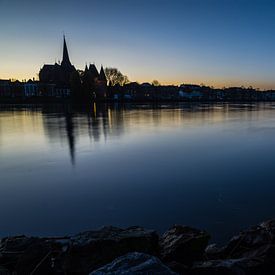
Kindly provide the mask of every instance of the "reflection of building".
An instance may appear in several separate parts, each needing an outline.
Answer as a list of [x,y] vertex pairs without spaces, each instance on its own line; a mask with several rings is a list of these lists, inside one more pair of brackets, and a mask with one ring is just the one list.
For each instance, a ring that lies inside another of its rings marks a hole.
[[[52,141],[63,143],[67,143],[72,164],[75,165],[76,151],[76,142],[80,136],[88,136],[92,142],[100,142],[103,138],[106,142],[108,134],[117,136],[122,134],[123,128],[123,113],[119,110],[113,110],[106,105],[98,105],[94,104],[87,109],[83,108],[78,109],[77,106],[67,105],[62,106],[58,105],[51,105],[43,106],[43,126],[48,138]],[[48,115],[53,114],[55,115]]]
[[[74,116],[69,105],[63,106],[49,105],[49,106],[43,108],[43,123],[45,131],[49,139],[52,140],[58,141],[62,144],[65,141],[68,145],[71,161],[74,165],[75,153],[75,145],[74,120]],[[53,117],[47,115],[53,113],[56,115]]]
[[60,86],[68,87],[70,86],[70,82],[71,74],[76,71],[75,67],[72,65],[70,61],[67,47],[65,38],[64,36],[63,53],[63,58],[61,64],[61,65],[56,63],[53,65],[47,65],[49,64],[44,65],[42,69],[40,70],[39,75],[40,81],[44,83],[52,83],[56,84]]
[[[215,122],[226,118],[227,108],[216,109],[217,105],[211,104],[206,108],[199,104],[170,104],[158,105],[154,104],[150,105],[114,104],[97,104],[95,103],[88,106],[64,104],[41,105],[35,113],[40,113],[42,108],[43,135],[47,137],[53,147],[64,150],[66,158],[70,157],[72,165],[77,164],[78,153],[92,153],[93,147],[88,144],[104,143],[115,140],[119,140],[118,137],[131,133],[130,138],[141,132],[147,133],[148,129],[151,130],[160,125],[167,127],[183,127],[185,121],[200,125],[204,120],[215,119]],[[30,108],[35,108],[33,104]],[[38,122],[34,119],[34,124]]]

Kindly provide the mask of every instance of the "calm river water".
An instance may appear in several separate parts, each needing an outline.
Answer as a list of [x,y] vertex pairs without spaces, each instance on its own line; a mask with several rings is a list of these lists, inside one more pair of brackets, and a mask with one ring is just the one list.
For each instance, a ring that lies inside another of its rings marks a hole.
[[157,106],[147,105],[92,105],[86,109],[76,109],[71,106],[16,106],[0,105],[0,236],[19,234],[48,235],[60,235],[98,228],[104,225],[126,226],[139,225],[162,232],[174,224],[185,224],[204,229],[210,232],[214,241],[223,242],[235,233],[242,229],[266,219],[275,217],[275,103],[263,104],[165,104]]

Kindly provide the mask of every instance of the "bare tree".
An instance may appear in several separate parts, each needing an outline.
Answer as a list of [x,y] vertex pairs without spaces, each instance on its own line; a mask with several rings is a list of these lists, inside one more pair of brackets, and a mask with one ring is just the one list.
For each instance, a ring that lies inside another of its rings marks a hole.
[[110,86],[114,86],[114,85],[118,84],[122,86],[130,82],[127,76],[122,74],[117,68],[114,68],[108,67],[106,68],[105,69],[105,73],[108,83]]
[[84,71],[79,69],[77,71],[79,74],[81,78],[84,74]]
[[157,80],[153,80],[152,83],[153,86],[160,86],[161,85],[159,81]]

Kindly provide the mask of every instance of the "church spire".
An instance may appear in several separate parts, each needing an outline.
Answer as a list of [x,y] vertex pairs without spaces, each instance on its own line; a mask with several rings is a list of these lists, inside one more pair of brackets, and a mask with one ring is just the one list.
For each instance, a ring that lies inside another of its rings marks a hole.
[[99,76],[99,80],[103,81],[107,83],[107,79],[102,65],[101,68]]
[[72,66],[70,61],[68,51],[66,42],[65,35],[63,37],[63,59],[61,63],[61,65],[66,66]]

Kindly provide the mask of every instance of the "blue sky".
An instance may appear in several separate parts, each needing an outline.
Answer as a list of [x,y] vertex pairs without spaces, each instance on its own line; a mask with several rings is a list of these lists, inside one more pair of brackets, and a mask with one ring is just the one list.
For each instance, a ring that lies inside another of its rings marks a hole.
[[61,59],[62,49],[62,34],[66,34],[71,60],[76,67],[81,69],[89,62],[100,65],[117,67],[133,81],[150,82],[155,79],[164,84],[169,83],[203,83],[215,86],[231,86],[240,85],[264,88],[275,88],[275,5],[274,1],[222,0],[81,0],[76,1],[70,0],[64,1],[0,0],[0,31],[1,35],[0,52],[0,78],[26,78],[35,77],[44,63],[52,63]]

